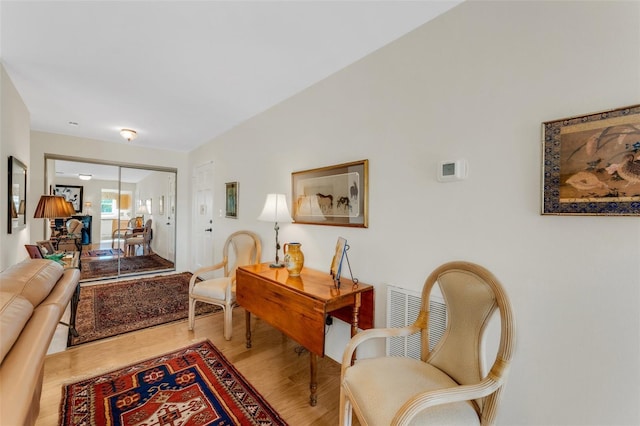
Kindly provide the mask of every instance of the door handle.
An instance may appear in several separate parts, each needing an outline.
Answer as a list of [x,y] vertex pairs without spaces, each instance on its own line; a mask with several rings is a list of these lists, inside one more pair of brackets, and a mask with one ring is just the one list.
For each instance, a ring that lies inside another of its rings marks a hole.
[[208,228],[204,230],[206,231],[204,232],[212,232],[212,228]]

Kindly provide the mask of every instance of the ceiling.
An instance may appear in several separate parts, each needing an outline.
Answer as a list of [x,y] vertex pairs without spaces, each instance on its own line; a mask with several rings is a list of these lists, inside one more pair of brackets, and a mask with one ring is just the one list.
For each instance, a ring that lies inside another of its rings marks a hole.
[[4,66],[30,112],[32,130],[63,134],[109,142],[128,143],[119,134],[120,128],[131,128],[139,133],[132,143],[141,146],[182,151],[190,151],[398,38],[458,4],[462,0],[444,1],[80,1],[2,1],[0,5],[0,52]]

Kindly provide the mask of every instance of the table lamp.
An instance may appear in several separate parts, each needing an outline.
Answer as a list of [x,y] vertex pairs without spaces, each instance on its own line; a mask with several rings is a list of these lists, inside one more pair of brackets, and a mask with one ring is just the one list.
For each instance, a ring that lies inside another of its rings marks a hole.
[[72,202],[70,201],[66,201],[67,213],[66,217],[70,217],[76,214],[75,208]]
[[70,209],[74,208],[69,206],[65,198],[61,196],[49,195],[42,195],[34,212],[34,218],[62,218],[71,216],[75,212],[75,208],[71,214]]
[[286,202],[286,198],[285,194],[268,194],[261,214],[259,215],[258,220],[262,221],[275,222],[274,231],[275,229],[276,247],[275,262],[269,265],[273,268],[280,268],[285,265],[279,262],[279,254],[280,246],[278,236],[279,227],[278,222],[285,223],[289,223],[293,222]]
[[[141,203],[143,204],[140,204],[136,211],[136,225],[134,225],[138,228],[140,228],[145,225],[144,224],[144,215],[150,213],[147,208],[146,203]],[[137,218],[140,217],[141,219],[139,224]]]

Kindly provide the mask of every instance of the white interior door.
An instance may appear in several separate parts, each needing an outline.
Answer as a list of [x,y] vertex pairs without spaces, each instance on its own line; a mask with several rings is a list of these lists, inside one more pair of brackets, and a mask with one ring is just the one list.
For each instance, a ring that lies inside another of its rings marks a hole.
[[194,170],[193,181],[193,209],[194,214],[193,221],[193,238],[195,249],[193,264],[193,270],[203,266],[213,265],[214,259],[213,236],[213,224],[213,163],[208,163],[198,167]]

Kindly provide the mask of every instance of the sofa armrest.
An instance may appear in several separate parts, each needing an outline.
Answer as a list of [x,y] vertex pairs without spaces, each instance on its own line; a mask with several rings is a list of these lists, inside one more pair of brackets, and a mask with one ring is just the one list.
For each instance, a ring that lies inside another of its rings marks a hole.
[[79,282],[80,272],[78,269],[66,269],[63,274],[47,297],[40,305],[55,304],[60,308],[62,313],[63,313],[70,301]]
[[41,306],[36,309],[17,340],[12,347],[0,366],[0,409],[2,424],[11,425],[18,425],[33,424],[39,412],[39,405],[42,383],[44,360],[58,321],[62,314],[56,305],[52,304],[45,306]]

